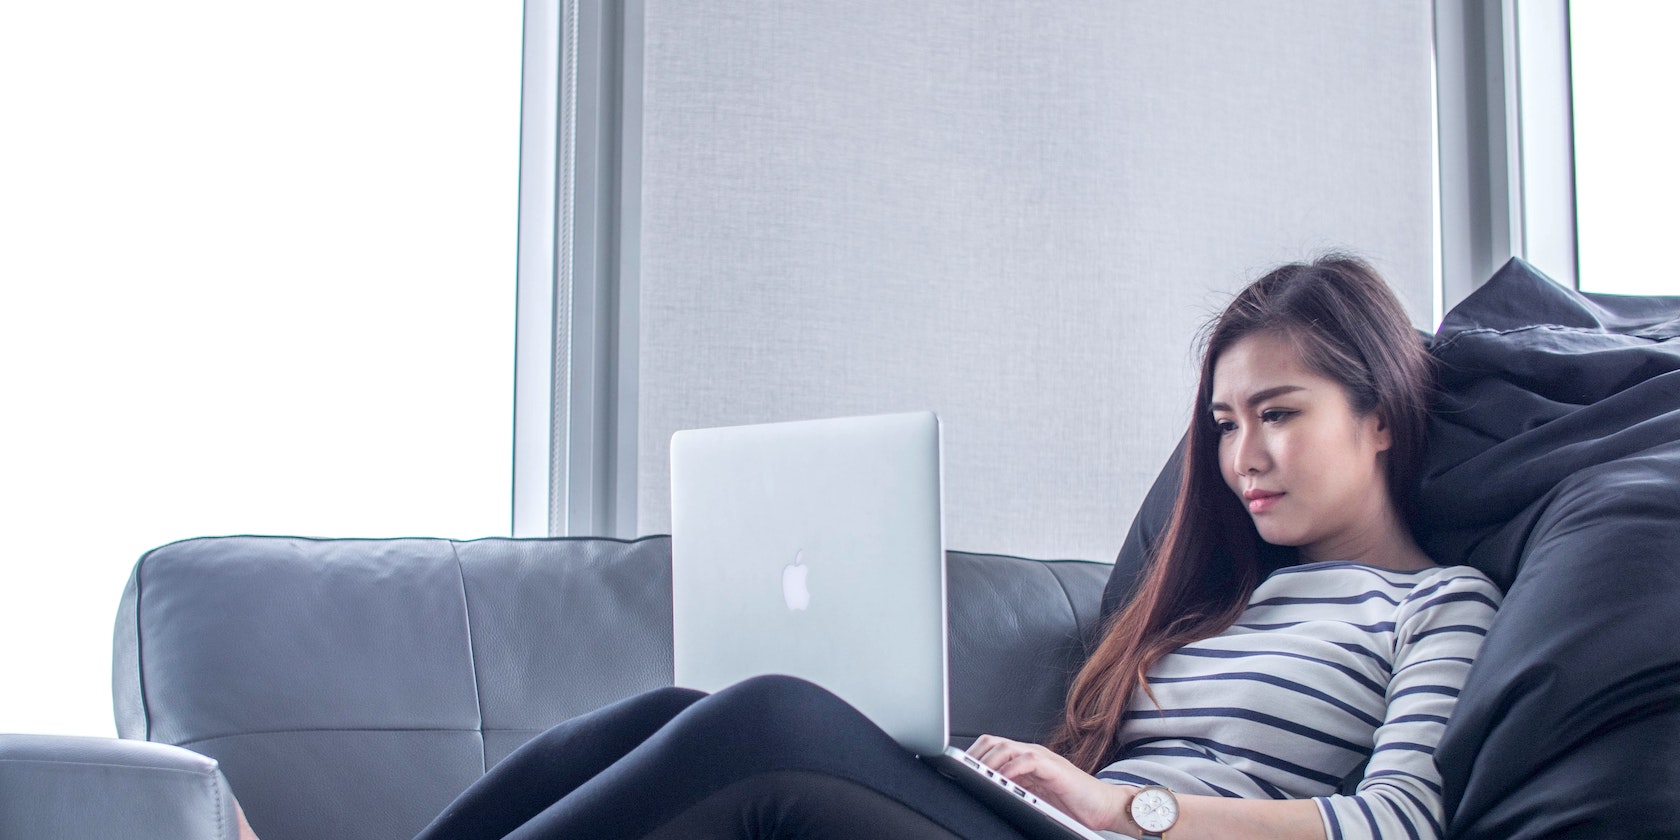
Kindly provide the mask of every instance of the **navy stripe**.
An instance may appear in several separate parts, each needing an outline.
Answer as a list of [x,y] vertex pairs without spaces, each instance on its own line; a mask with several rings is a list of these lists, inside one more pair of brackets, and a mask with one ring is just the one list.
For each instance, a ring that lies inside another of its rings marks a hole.
[[1308,596],[1281,596],[1250,602],[1248,608],[1294,605],[1335,604],[1342,605],[1352,605],[1365,603],[1374,600],[1382,600],[1397,608],[1401,602],[1385,591],[1377,590],[1370,590],[1357,595],[1312,597]]
[[1473,664],[1474,660],[1464,657],[1447,656],[1407,661],[1397,673],[1402,673],[1415,666],[1436,663],[1453,663],[1467,665]]
[[1420,685],[1406,688],[1396,692],[1390,697],[1390,701],[1403,697],[1418,694],[1429,694],[1457,698],[1460,693],[1459,687],[1438,685]]
[[1096,778],[1108,781],[1116,781],[1144,786],[1157,785],[1156,781],[1122,771],[1103,770],[1096,774]]
[[[1233,672],[1229,673],[1192,677],[1151,678],[1150,683],[1170,684],[1209,681],[1213,682],[1239,680],[1268,684],[1319,700],[1349,714],[1362,722],[1374,727],[1381,725],[1382,720],[1330,694],[1288,679],[1258,672]],[[1135,713],[1127,712],[1125,717],[1130,717]]]
[[[1342,781],[1341,777],[1328,774],[1318,770],[1281,759],[1259,751],[1222,743],[1208,738],[1189,736],[1175,739],[1181,741],[1205,746],[1216,752],[1243,758],[1258,764],[1287,772],[1298,777],[1335,787]],[[1291,798],[1275,787],[1255,777],[1256,782],[1267,788],[1274,798]]]
[[1486,628],[1473,625],[1448,625],[1420,632],[1412,635],[1407,639],[1406,643],[1410,644],[1423,639],[1446,633],[1461,632],[1485,637],[1488,632]]
[[[1161,784],[1158,780],[1148,778],[1124,771],[1110,770],[1104,770],[1096,774],[1096,778],[1107,781],[1142,786],[1148,786]],[[1226,789],[1198,779],[1206,787],[1222,797],[1240,799],[1245,797]]]
[[1470,591],[1466,592],[1451,592],[1423,602],[1417,609],[1420,613],[1448,603],[1469,602],[1479,603],[1486,606],[1490,610],[1497,610],[1498,606],[1492,599],[1480,592]]
[[1174,737],[1141,738],[1122,745],[1122,753],[1128,758],[1142,754],[1151,754],[1164,756],[1197,757],[1218,763],[1222,763],[1217,755],[1205,747],[1155,747],[1150,745],[1163,741],[1182,744],[1182,739]]
[[1204,759],[1213,758],[1205,751],[1197,750],[1186,747],[1157,747],[1141,746],[1134,748],[1128,748],[1126,754],[1127,759],[1135,758],[1143,756],[1166,757]]
[[1483,578],[1472,571],[1461,568],[1446,572],[1437,580],[1425,586],[1415,588],[1407,599],[1414,601],[1428,598],[1443,589],[1454,585],[1465,587],[1465,591],[1498,591],[1491,581]]
[[1461,578],[1455,577],[1447,577],[1423,587],[1413,589],[1408,596],[1408,600],[1414,600],[1427,598],[1440,590],[1457,582]]
[[1345,561],[1326,562],[1303,564],[1276,570],[1268,579],[1285,575],[1302,573],[1325,569],[1340,569],[1359,572],[1371,575],[1396,588],[1408,588],[1415,585],[1415,581],[1395,581],[1385,575],[1390,574],[1413,576],[1423,572],[1436,571],[1432,568],[1409,571],[1384,569],[1380,570],[1371,566]]
[[1293,733],[1306,738],[1362,755],[1366,753],[1368,747],[1341,739],[1319,730],[1288,720],[1254,710],[1236,707],[1189,707],[1187,708],[1165,709],[1136,713],[1138,717],[1158,719],[1202,717],[1245,720]]
[[[1259,777],[1228,764],[1215,752],[1222,750],[1234,756],[1244,757],[1261,764],[1277,767],[1279,760],[1258,752],[1238,749],[1206,738],[1183,737],[1181,738],[1151,739],[1141,740],[1124,745],[1121,750],[1128,758],[1152,754],[1166,755],[1171,748],[1146,746],[1158,740],[1168,740],[1181,743],[1191,743],[1203,748],[1205,760],[1219,764],[1240,773],[1271,799],[1290,799],[1297,798]],[[1303,778],[1309,778],[1292,769],[1293,765],[1278,767]]]
[[1335,809],[1331,808],[1326,800],[1320,799],[1319,801],[1321,813],[1325,818],[1331,829],[1329,840],[1344,840],[1344,835],[1337,815]]
[[1234,798],[1238,799],[1243,798],[1241,795],[1209,782],[1202,783],[1214,791],[1221,796],[1227,798]]
[[1385,671],[1391,671],[1393,665],[1386,656],[1356,643],[1332,642],[1334,646],[1350,652],[1364,656],[1382,665]]
[[1380,792],[1393,791],[1407,798],[1412,804],[1417,812],[1422,815],[1429,825],[1435,837],[1439,837],[1444,833],[1442,827],[1432,812],[1431,808],[1410,791],[1403,787],[1395,785],[1383,784]]
[[1372,752],[1373,757],[1379,753],[1398,750],[1402,751],[1415,752],[1426,755],[1433,755],[1435,746],[1413,742],[1401,742],[1394,741],[1380,743]]
[[1170,655],[1177,656],[1188,656],[1204,658],[1228,659],[1271,656],[1306,661],[1331,668],[1346,675],[1378,696],[1386,696],[1386,687],[1377,683],[1358,671],[1340,663],[1300,654],[1281,651],[1266,650],[1260,651],[1232,651],[1186,646]]
[[1255,775],[1245,771],[1237,770],[1272,800],[1286,800],[1295,798],[1274,785]]
[[1368,772],[1365,777],[1365,783],[1378,778],[1399,777],[1409,779],[1425,786],[1437,795],[1442,795],[1443,787],[1439,784],[1427,778],[1399,770],[1388,769]]
[[[1437,743],[1502,594],[1475,570],[1431,568],[1408,573],[1338,562],[1309,564],[1273,573],[1230,632],[1178,649],[1158,663],[1148,681],[1160,694],[1153,708],[1139,693],[1124,717],[1120,739],[1126,760],[1099,775],[1108,780],[1146,785],[1147,776],[1184,773],[1197,781],[1186,788],[1224,797],[1317,798],[1328,840],[1439,840],[1443,835],[1442,782],[1433,760]],[[1358,758],[1370,758],[1350,803],[1333,794]],[[1301,577],[1306,571],[1323,571],[1318,578]]]
[[1371,829],[1371,833],[1373,837],[1381,837],[1381,828],[1377,821],[1375,816],[1368,804],[1363,798],[1356,797],[1352,800],[1362,812]]
[[[1364,625],[1347,622],[1334,621],[1322,618],[1314,618],[1290,622],[1268,623],[1236,623],[1233,627],[1263,631],[1286,629],[1310,623],[1334,623],[1360,630],[1367,633],[1386,633],[1393,632],[1396,628],[1396,623],[1392,621],[1380,622],[1369,625]],[[1420,638],[1421,634],[1413,638]]]
[[1384,803],[1388,805],[1392,815],[1402,824],[1411,840],[1422,840],[1415,824],[1407,815],[1405,812],[1392,803]]
[[1443,726],[1448,722],[1448,718],[1444,716],[1428,714],[1410,714],[1396,717],[1385,721],[1385,725],[1391,725],[1417,722],[1438,724]]

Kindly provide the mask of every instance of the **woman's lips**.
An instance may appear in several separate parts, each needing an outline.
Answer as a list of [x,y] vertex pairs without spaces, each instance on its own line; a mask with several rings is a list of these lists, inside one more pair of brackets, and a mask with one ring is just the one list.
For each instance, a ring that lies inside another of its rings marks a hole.
[[1278,500],[1285,494],[1280,492],[1257,490],[1244,491],[1243,496],[1250,514],[1255,515],[1266,512],[1274,506]]

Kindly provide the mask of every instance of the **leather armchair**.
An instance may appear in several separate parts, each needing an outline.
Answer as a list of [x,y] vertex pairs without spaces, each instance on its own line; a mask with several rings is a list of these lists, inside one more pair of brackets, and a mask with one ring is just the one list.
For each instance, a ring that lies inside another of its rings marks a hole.
[[235,800],[215,760],[180,747],[136,741],[63,736],[10,735],[0,737],[0,837],[39,840],[127,840],[131,838],[177,838],[181,840],[235,840],[237,834]]

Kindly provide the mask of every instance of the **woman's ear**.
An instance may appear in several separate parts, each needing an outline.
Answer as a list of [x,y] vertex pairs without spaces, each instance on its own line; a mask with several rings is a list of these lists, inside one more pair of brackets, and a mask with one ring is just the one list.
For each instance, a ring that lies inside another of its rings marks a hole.
[[1380,411],[1373,411],[1365,418],[1367,425],[1366,431],[1371,435],[1377,452],[1385,452],[1392,448],[1393,444],[1391,429]]

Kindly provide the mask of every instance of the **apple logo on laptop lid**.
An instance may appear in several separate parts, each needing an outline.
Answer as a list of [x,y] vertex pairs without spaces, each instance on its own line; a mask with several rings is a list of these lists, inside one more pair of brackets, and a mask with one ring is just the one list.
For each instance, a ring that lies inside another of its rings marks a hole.
[[809,566],[803,563],[803,550],[796,553],[793,563],[784,567],[782,573],[782,592],[785,604],[790,611],[804,611],[809,607],[810,595],[808,584]]

